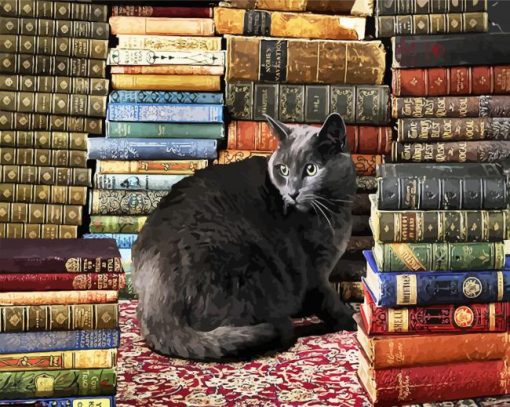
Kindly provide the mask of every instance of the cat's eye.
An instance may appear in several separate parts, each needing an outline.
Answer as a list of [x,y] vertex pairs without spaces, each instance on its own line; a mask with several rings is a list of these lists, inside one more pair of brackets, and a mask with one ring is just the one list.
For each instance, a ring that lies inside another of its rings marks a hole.
[[288,166],[284,165],[285,164],[280,164],[278,167],[279,170],[282,176],[287,177],[289,174],[289,170]]
[[313,164],[307,164],[305,168],[305,172],[307,176],[315,176],[317,173],[318,169],[317,165]]

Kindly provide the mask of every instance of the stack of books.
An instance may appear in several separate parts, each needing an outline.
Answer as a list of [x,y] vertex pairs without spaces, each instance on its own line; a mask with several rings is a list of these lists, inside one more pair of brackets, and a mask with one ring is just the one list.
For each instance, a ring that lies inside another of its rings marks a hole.
[[42,239],[0,239],[0,405],[75,406],[92,406],[111,407],[115,406],[117,349],[119,345],[119,329],[118,290],[124,286],[124,280],[119,253],[114,240]]
[[106,129],[106,137],[89,139],[89,159],[98,160],[89,206],[91,216],[90,237],[113,237],[119,242],[128,276],[131,258],[130,248],[146,218],[157,206],[174,184],[198,169],[205,168],[210,160],[217,158],[217,142],[224,138],[223,97],[221,86],[225,56],[221,48],[221,38],[215,36],[211,7],[195,7],[118,5],[113,7],[110,19],[111,31],[117,37],[118,45],[109,52],[108,63],[111,67],[113,91],[109,95]]
[[82,221],[82,211],[87,199],[87,188],[91,181],[90,171],[87,167],[87,134],[101,134],[106,110],[108,82],[105,78],[109,31],[106,6],[88,3],[28,0],[24,1],[4,1],[0,3],[0,237],[21,238],[76,238]]
[[385,51],[380,41],[365,41],[366,16],[373,14],[373,2],[368,0],[348,1],[255,1],[227,0],[213,11],[217,32],[226,35],[227,52],[226,93],[226,105],[232,121],[228,125],[226,150],[220,151],[217,163],[226,164],[256,155],[269,156],[277,146],[277,139],[273,136],[264,116],[266,114],[287,124],[309,124],[319,128],[329,114],[339,112],[347,124],[347,138],[358,176],[358,193],[354,198],[354,215],[353,238],[346,254],[337,266],[332,276],[337,286],[348,298],[357,292],[360,300],[361,286],[360,279],[366,268],[361,251],[372,246],[368,221],[370,209],[368,194],[376,189],[375,168],[391,150],[392,130],[388,125],[390,120],[389,103],[390,91],[388,86],[382,84],[385,71]]

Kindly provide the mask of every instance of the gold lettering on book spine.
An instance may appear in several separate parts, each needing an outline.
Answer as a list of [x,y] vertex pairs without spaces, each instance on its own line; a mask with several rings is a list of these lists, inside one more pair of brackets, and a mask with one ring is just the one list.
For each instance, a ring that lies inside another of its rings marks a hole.
[[413,271],[425,271],[427,268],[422,264],[408,244],[400,244],[388,244],[389,251],[388,252],[389,258],[394,253],[395,258],[402,261],[406,266],[409,269]]
[[389,308],[387,316],[388,326],[388,332],[408,332],[409,326],[409,311],[404,308]]
[[497,278],[497,301],[499,302],[503,301],[504,291],[504,277],[502,272],[500,271],[499,270],[496,274]]
[[[496,318],[495,305],[494,303],[490,303],[489,306],[489,331],[495,331],[496,327]],[[499,291],[499,286],[498,289]]]
[[396,276],[396,287],[397,305],[416,305],[417,301],[417,284],[416,275],[408,274],[404,274]]

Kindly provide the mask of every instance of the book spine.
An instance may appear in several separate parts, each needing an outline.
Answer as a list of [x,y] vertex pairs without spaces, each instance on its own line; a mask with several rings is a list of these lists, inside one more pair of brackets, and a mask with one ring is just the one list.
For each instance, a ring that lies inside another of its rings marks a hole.
[[399,35],[415,35],[438,34],[464,33],[487,32],[489,28],[488,13],[484,12],[477,12],[475,13],[459,13],[437,14],[402,15],[388,16],[379,16],[375,18],[376,28],[376,37],[381,38],[387,38]]
[[79,117],[18,112],[12,112],[0,111],[0,130],[35,131],[44,131],[77,132],[101,135],[103,130],[103,118]]
[[169,191],[141,191],[119,190],[93,189],[90,194],[90,204],[89,202],[90,213],[94,215],[149,215],[152,211],[156,209],[161,199],[167,195]]
[[382,272],[412,271],[417,272],[431,270],[435,271],[452,270],[501,270],[505,264],[505,250],[503,242],[478,242],[476,243],[392,243],[386,244],[376,243],[374,247],[374,254],[378,268]]
[[355,169],[358,176],[374,176],[376,173],[376,168],[383,163],[383,155],[365,154],[351,154],[351,158],[352,158]]
[[376,192],[377,190],[377,178],[374,176],[357,176],[356,178],[357,188],[358,192]]
[[378,15],[390,15],[413,14],[426,14],[449,13],[472,12],[482,12],[487,11],[488,7],[487,0],[477,1],[463,0],[459,1],[453,0],[442,1],[426,0],[412,0],[401,2],[403,1],[385,0],[378,0],[375,5],[375,13]]
[[349,84],[382,84],[385,68],[385,52],[381,41],[338,41],[287,39],[274,39],[254,37],[227,36],[227,65],[226,81],[235,81],[235,80],[288,83]]
[[71,2],[60,2],[56,3],[51,1],[27,0],[20,1],[18,0],[10,0],[3,2],[7,4],[0,8],[0,15],[7,17],[37,18],[59,20],[76,20],[83,21],[102,22],[106,23],[108,18],[108,5],[75,3]]
[[107,120],[112,121],[151,122],[183,122],[194,123],[198,122],[207,123],[223,123],[223,105],[191,104],[169,104],[109,103],[108,108]]
[[41,149],[59,149],[82,150],[86,150],[87,146],[87,133],[51,132],[40,131],[36,132],[32,131],[0,131],[0,147],[38,148]]
[[0,305],[8,306],[42,305],[91,304],[117,303],[119,294],[115,291],[49,291],[47,292],[0,292]]
[[510,141],[456,141],[452,142],[419,143],[405,144],[394,142],[392,146],[392,161],[413,162],[455,162],[459,163],[468,162],[499,162],[504,160],[510,156]]
[[36,238],[57,239],[55,238],[64,239],[74,239],[78,237],[78,231],[77,226],[69,225],[41,224],[15,223],[0,223],[0,238]]
[[335,291],[339,294],[343,302],[358,303],[363,303],[363,290],[361,282],[330,282]]
[[224,138],[225,134],[223,123],[172,123],[168,122],[164,123],[120,122],[116,122],[106,121],[106,137],[109,138],[197,138],[208,138],[219,139]]
[[124,274],[114,273],[59,273],[47,274],[41,273],[33,274],[14,273],[10,274],[0,274],[0,281],[2,284],[2,290],[9,291],[26,291],[65,290],[119,290],[124,284]]
[[108,96],[109,80],[100,78],[87,78],[77,77],[55,76],[4,74],[0,76],[0,91],[22,91],[31,92],[54,93],[84,94],[98,96]]
[[208,18],[170,18],[160,17],[156,18],[148,17],[126,16],[112,16],[109,20],[112,35],[155,35],[210,36],[215,36],[214,21]]
[[154,161],[148,161],[139,160],[135,161],[97,161],[97,173],[103,174],[114,173],[147,174],[161,174],[184,175],[192,175],[197,170],[206,168],[208,165],[208,160],[176,160]]
[[80,150],[58,150],[44,149],[22,148],[16,148],[0,147],[0,164],[5,165],[36,165],[40,166],[44,165],[86,168],[87,152]]
[[378,211],[374,208],[372,212],[371,225],[373,229],[375,239],[380,242],[395,243],[413,243],[422,242],[426,243],[447,242],[467,242],[500,241],[509,239],[510,228],[508,227],[510,219],[510,211],[452,211]]
[[[138,235],[134,234],[106,233],[91,233],[87,234],[83,234],[83,238],[88,239],[114,239],[119,249],[127,248],[131,248],[136,240]],[[0,305],[1,303],[1,294],[0,296]],[[93,301],[88,301],[91,302]]]
[[118,35],[118,49],[150,49],[156,51],[219,51],[222,49],[221,42],[221,37],[193,37],[171,36],[166,35],[162,36],[132,35]]
[[100,396],[98,397],[77,397],[55,398],[35,399],[13,400],[12,402],[14,405],[19,404],[23,405],[24,404],[36,403],[35,405],[38,407],[67,407],[71,406],[76,407],[86,406],[103,407],[116,407],[115,396]]
[[318,2],[315,0],[302,0],[290,2],[286,1],[262,0],[249,1],[243,0],[227,0],[225,3],[226,6],[234,8],[249,9],[274,10],[291,11],[304,11],[337,14],[356,14],[356,12],[366,11],[366,15],[372,15],[372,11],[373,5],[364,4],[362,5],[358,4],[353,0],[342,1],[340,2],[334,1]]
[[88,158],[95,160],[142,160],[146,159],[157,160],[198,159],[215,159],[217,155],[217,141],[210,139],[122,139],[94,138],[88,140],[89,147]]
[[384,86],[338,85],[340,86],[312,85],[262,84],[242,82],[227,83],[226,95],[226,104],[231,117],[238,120],[248,120],[265,121],[265,113],[284,122],[295,123],[322,123],[329,114],[335,112],[341,114],[347,124],[363,124],[380,125],[387,124],[390,119],[389,110],[389,86]]
[[73,369],[106,369],[116,367],[117,349],[109,349],[106,350],[59,351],[31,353],[27,353],[0,355],[0,372],[33,371],[39,371]]
[[[186,176],[180,175],[164,175],[158,174],[148,175],[126,174],[98,174],[95,175],[94,182],[94,186],[100,190],[138,190],[165,191],[168,193],[175,184],[182,180]],[[1,192],[1,183],[0,185],[0,194]]]
[[53,224],[76,225],[78,226],[82,224],[82,206],[76,205],[39,204],[35,203],[17,203],[0,202],[0,222],[4,222],[41,224],[46,223]]
[[108,57],[107,64],[115,66],[141,66],[164,65],[189,65],[198,66],[202,65],[213,66],[225,66],[225,55],[223,51],[164,51],[142,50],[120,49],[111,49]]
[[109,71],[113,74],[140,74],[163,75],[223,75],[225,70],[224,66],[194,65],[153,65],[149,66],[112,66]]
[[87,187],[74,187],[41,185],[4,183],[0,183],[0,202],[5,202],[40,203],[57,204],[80,205],[85,205],[87,198]]
[[76,186],[91,186],[91,170],[87,168],[48,167],[11,165],[0,165],[0,181],[6,183],[15,183],[36,184],[47,185]]
[[370,214],[371,206],[369,196],[369,194],[365,193],[356,193],[353,197],[352,202],[353,200],[352,209],[352,214],[361,215],[366,215]]
[[353,253],[359,253],[364,250],[367,250],[372,248],[374,244],[374,239],[370,236],[351,236],[346,249],[345,250],[346,255]]
[[147,218],[146,216],[91,216],[91,221],[89,229],[91,233],[128,233],[133,234],[139,233]]
[[136,103],[181,104],[223,104],[224,102],[223,93],[197,92],[175,92],[153,91],[135,91],[119,90],[117,91],[112,91],[109,96],[109,103]]
[[169,7],[147,6],[126,5],[122,6],[112,6],[112,16],[125,16],[148,17],[154,17],[195,18],[211,18],[213,15],[213,8],[209,7]]
[[392,82],[393,94],[396,96],[421,96],[470,95],[505,94],[510,93],[510,66],[463,66],[440,68],[418,69],[393,69]]
[[157,91],[206,91],[217,92],[221,90],[221,77],[208,75],[170,75],[166,76],[158,75],[135,75],[113,74],[111,78],[112,89],[117,90],[134,90]]

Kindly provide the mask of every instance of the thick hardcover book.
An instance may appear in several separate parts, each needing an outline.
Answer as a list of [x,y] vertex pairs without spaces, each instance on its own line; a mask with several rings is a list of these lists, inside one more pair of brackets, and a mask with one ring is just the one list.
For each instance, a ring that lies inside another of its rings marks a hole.
[[182,17],[187,18],[209,18],[213,17],[213,7],[181,7],[171,6],[173,7],[162,6],[120,5],[122,6],[112,6],[112,16],[125,16],[148,17],[171,17],[178,18]]
[[510,94],[510,66],[461,66],[441,68],[415,69],[392,69],[392,88],[394,96],[427,96],[464,95]]
[[109,65],[132,66],[167,65],[190,65],[225,66],[225,55],[223,51],[164,51],[142,50],[120,49],[111,49],[109,53],[107,62]]
[[487,11],[488,7],[487,0],[445,0],[441,1],[427,0],[408,0],[404,1],[390,0],[377,0],[375,4],[375,14],[380,15],[423,14],[450,13],[473,12],[480,12]]
[[116,273],[121,272],[120,256],[114,240],[89,240],[85,241],[79,240],[70,241],[66,240],[39,240],[21,239],[19,240],[0,240],[0,273]]
[[109,103],[142,103],[175,104],[223,104],[224,100],[223,93],[199,92],[176,92],[154,91],[137,91],[119,90],[117,91],[112,91],[109,95]]
[[214,17],[216,32],[220,34],[227,34],[253,36],[307,38],[320,39],[349,40],[362,40],[365,36],[366,19],[361,17],[331,15],[272,11],[235,9],[226,7],[219,7],[214,9]]
[[108,16],[108,9],[107,5],[95,4],[89,4],[70,2],[59,2],[35,0],[5,0],[0,7],[0,15],[8,17],[17,17],[40,18],[58,20],[77,20],[90,21],[107,22]]
[[89,228],[91,233],[122,233],[135,234],[139,233],[147,219],[147,216],[91,216],[91,220]]
[[215,159],[217,156],[217,140],[211,139],[139,139],[135,138],[129,139],[93,138],[89,138],[88,143],[89,147],[88,158],[94,160],[152,160],[203,159]]
[[112,74],[111,78],[112,88],[115,90],[172,91],[198,91],[196,92],[207,91],[216,92],[221,91],[221,77],[210,75],[150,75]]
[[356,178],[357,188],[358,192],[376,192],[377,190],[377,178],[374,176],[357,176]]
[[449,243],[380,243],[376,242],[373,251],[373,255],[379,271],[384,272],[411,271],[416,272],[441,271],[476,270],[499,270],[510,266],[510,256],[506,265],[505,257],[507,246],[504,242]]
[[367,273],[364,281],[372,294],[376,305],[382,307],[413,306],[417,305],[421,306],[441,304],[449,304],[462,305],[476,303],[491,303],[510,300],[510,272],[504,271],[458,271],[454,272],[444,271],[438,271],[407,273],[400,272],[396,273],[379,272],[375,263],[375,259],[370,255],[370,251],[364,251],[367,261]]
[[[193,37],[173,36],[163,35],[159,36],[149,35],[119,35],[117,49],[133,49],[137,50],[144,49],[149,49],[155,51],[181,51],[185,50],[190,51],[219,51],[222,49],[221,42],[222,37]],[[172,8],[168,7],[166,9],[174,9]]]
[[109,103],[108,106],[107,120],[112,121],[145,122],[185,122],[192,123],[196,122],[211,123],[223,123],[223,105],[219,104],[165,104],[143,103]]
[[118,122],[106,121],[106,137],[109,138],[198,138],[206,138],[221,139],[225,137],[225,129],[223,123],[197,123],[151,122]]
[[30,131],[0,131],[0,147],[40,148],[41,149],[59,149],[82,150],[86,150],[87,146],[87,134],[85,133],[62,132]]
[[379,209],[386,210],[435,210],[444,209],[453,210],[486,209],[506,209],[508,204],[508,189],[505,175],[500,165],[496,164],[472,163],[457,164],[421,163],[411,165],[404,163],[398,164],[385,164],[379,168],[378,174],[379,178],[378,199]]
[[16,148],[0,147],[0,164],[5,165],[32,165],[41,166],[45,165],[56,166],[60,166],[86,168],[87,152],[82,150],[59,150],[45,149],[23,148]]
[[[119,249],[131,248],[137,238],[138,234],[133,234],[125,233],[127,234],[115,233],[90,233],[88,234],[84,234],[83,237],[85,239],[114,239]],[[0,305],[1,303],[1,295],[0,297]]]
[[112,35],[169,35],[192,36],[214,36],[215,32],[213,19],[207,18],[169,18],[161,17],[155,18],[149,17],[127,16],[113,16],[109,19]]
[[11,223],[23,223],[42,224],[46,223],[58,225],[60,224],[69,225],[74,225],[78,226],[82,224],[82,205],[66,205],[50,204],[28,203],[14,202],[16,203],[0,202],[0,222]]
[[46,239],[76,239],[78,236],[78,226],[70,225],[41,224],[19,223],[0,223],[0,238],[6,238],[15,239],[24,238],[37,239],[41,238]]
[[226,95],[226,105],[231,117],[238,120],[250,120],[265,121],[265,113],[284,122],[291,122],[322,123],[331,112],[340,113],[346,123],[383,125],[388,123],[390,119],[389,106],[389,98],[390,90],[388,86],[379,86],[341,85],[337,86],[319,85],[304,85],[266,84],[250,82],[235,82],[227,84]]
[[397,122],[397,141],[404,142],[457,141],[498,140],[510,140],[510,118],[445,118],[425,119],[399,119]]
[[15,202],[38,203],[64,204],[73,205],[85,205],[87,198],[87,187],[77,186],[73,186],[69,187],[65,186],[35,185],[31,184],[0,183],[0,202]]
[[[468,36],[464,34],[406,36],[392,37],[393,60],[392,67],[397,68],[427,68],[455,66],[494,65],[501,65],[510,64],[510,33],[481,33]],[[473,52],[473,49],[485,50],[479,53]]]
[[[118,290],[124,287],[125,283],[125,278],[124,273],[51,273],[39,273],[27,274],[19,273],[4,274],[0,274],[0,286],[2,291],[39,291],[54,290],[58,291],[65,290]],[[5,239],[8,240],[18,240],[16,239]],[[66,241],[72,241],[72,239]]]
[[107,96],[109,88],[109,80],[100,78],[67,77],[63,76],[19,75],[13,74],[11,75],[0,75],[0,90],[5,91],[24,91],[33,92],[56,93],[61,93],[82,94],[100,96]]
[[487,32],[489,27],[489,21],[487,12],[475,12],[473,13],[424,14],[410,15],[377,16],[375,19],[376,33],[376,37],[381,38],[387,38],[399,35],[447,34],[460,33],[470,33]]
[[32,184],[78,186],[92,186],[91,181],[91,169],[85,168],[50,167],[10,165],[0,165],[0,181],[7,183],[19,183]]
[[501,302],[479,304],[481,303],[455,305],[450,303],[442,305],[415,306],[391,308],[377,306],[372,294],[365,285],[364,290],[364,302],[360,309],[364,327],[369,335],[377,335],[418,334],[431,339],[437,334],[451,333],[456,334],[461,334],[480,332],[506,332],[508,328],[508,319],[510,312],[510,304]]
[[149,215],[152,211],[156,209],[161,199],[168,194],[169,190],[157,191],[148,190],[143,191],[119,190],[93,189],[90,194],[89,205],[89,213],[95,215]]
[[228,35],[227,40],[227,66],[226,81],[255,81],[279,83],[342,84],[381,84],[383,80],[386,59],[383,44],[379,41],[350,41],[328,40],[286,39],[274,39],[262,37],[245,37]]
[[117,349],[106,349],[104,350],[57,351],[0,355],[0,372],[33,371],[44,371],[73,369],[106,369],[115,367],[117,359]]
[[195,171],[206,168],[208,165],[208,160],[163,160],[145,161],[141,160],[133,161],[107,161],[101,160],[97,162],[97,173],[102,174],[119,173],[142,174],[161,174],[184,175],[191,175],[195,173]]
[[85,406],[104,407],[116,407],[115,396],[100,396],[98,397],[75,397],[55,398],[14,400],[8,401],[0,401],[0,406],[24,406],[25,404],[29,406],[35,403],[35,407],[81,407]]
[[14,112],[0,111],[0,130],[42,131],[79,132],[94,134],[102,134],[103,130],[103,118],[81,117],[43,114],[19,112]]
[[[162,174],[117,174],[104,174],[96,173],[94,179],[94,186],[99,189],[106,190],[136,190],[141,191],[146,190],[157,191],[157,190],[169,192],[173,186],[187,176],[183,175],[176,175],[170,174],[166,175]],[[1,184],[0,185],[0,192],[1,190]]]
[[225,70],[224,66],[202,65],[141,65],[137,66],[111,66],[110,70],[111,74],[134,74],[161,75],[165,76],[172,75],[215,75],[220,76],[224,75]]
[[0,293],[0,305],[7,306],[45,305],[80,304],[93,304],[116,303],[118,299],[118,293],[115,291],[94,291],[67,291],[25,292],[6,292]]

